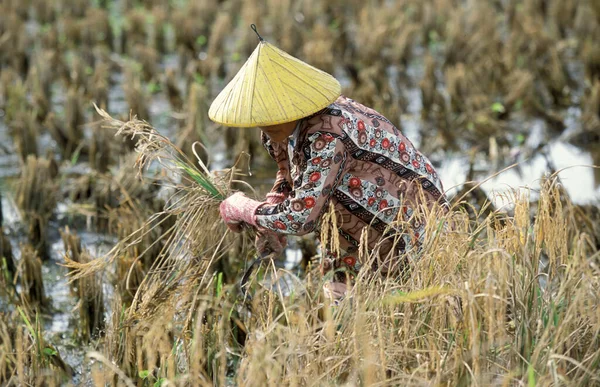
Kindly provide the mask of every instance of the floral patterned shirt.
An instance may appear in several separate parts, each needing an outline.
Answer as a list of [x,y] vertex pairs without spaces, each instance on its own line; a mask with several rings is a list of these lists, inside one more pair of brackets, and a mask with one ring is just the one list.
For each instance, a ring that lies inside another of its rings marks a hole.
[[293,135],[293,152],[288,152],[288,143],[273,143],[263,132],[263,142],[271,157],[278,163],[279,171],[272,192],[282,193],[287,197],[282,203],[274,205],[264,204],[255,212],[258,226],[284,234],[300,235],[319,230],[321,216],[332,202],[338,215],[339,233],[343,256],[331,256],[323,262],[324,272],[344,266],[358,271],[357,252],[363,229],[367,228],[367,238],[370,249],[377,248],[382,256],[391,252],[400,254],[421,244],[425,223],[415,210],[421,205],[429,207],[435,202],[445,203],[441,181],[432,165],[392,123],[377,112],[341,95],[335,102],[319,112],[300,121]]

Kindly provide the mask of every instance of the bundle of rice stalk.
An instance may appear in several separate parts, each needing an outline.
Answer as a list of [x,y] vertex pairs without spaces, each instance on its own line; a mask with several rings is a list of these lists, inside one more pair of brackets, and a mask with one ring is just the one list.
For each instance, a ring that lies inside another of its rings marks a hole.
[[173,226],[167,227],[151,245],[144,248],[136,259],[140,258],[156,244],[163,244],[162,249],[138,289],[130,310],[138,317],[151,318],[158,307],[169,301],[177,303],[176,295],[187,289],[197,289],[195,285],[209,278],[208,269],[225,250],[224,246],[229,232],[219,215],[219,205],[227,196],[236,171],[236,167],[213,174],[200,159],[195,164],[166,137],[161,134],[148,123],[135,117],[126,122],[114,119],[107,112],[95,106],[103,120],[102,127],[116,129],[116,134],[135,139],[138,156],[135,163],[140,178],[151,178],[142,174],[146,169],[160,170],[160,180],[156,179],[156,183],[167,189],[170,193],[163,210],[150,216],[140,228],[121,240],[104,256],[86,263],[77,262],[65,257],[66,265],[69,269],[72,281],[105,269],[118,259],[134,246],[139,246],[145,235],[163,224],[172,215],[177,218]]

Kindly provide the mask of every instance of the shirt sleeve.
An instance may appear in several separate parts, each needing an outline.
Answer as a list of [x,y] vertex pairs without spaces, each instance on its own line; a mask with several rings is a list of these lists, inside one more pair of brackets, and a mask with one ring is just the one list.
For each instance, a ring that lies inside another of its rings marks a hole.
[[303,146],[303,150],[306,158],[305,167],[302,173],[300,184],[291,191],[288,199],[278,205],[263,205],[256,211],[256,224],[262,228],[272,230],[282,234],[301,235],[311,232],[319,225],[320,217],[336,187],[346,171],[347,161],[347,156],[345,148],[342,142],[330,133],[317,131],[308,136]]

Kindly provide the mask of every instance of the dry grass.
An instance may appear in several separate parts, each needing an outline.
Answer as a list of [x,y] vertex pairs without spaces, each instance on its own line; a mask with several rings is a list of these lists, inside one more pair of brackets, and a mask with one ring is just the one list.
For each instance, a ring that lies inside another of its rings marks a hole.
[[[134,186],[144,187],[134,180],[121,185],[128,189],[124,192],[132,205],[122,206],[116,217],[121,236],[120,242],[104,257],[85,263],[67,259],[67,265],[72,271],[73,279],[77,280],[107,268],[116,260],[133,259],[129,273],[125,276],[128,289],[131,276],[135,277],[135,262],[154,251],[153,257],[148,265],[149,271],[143,281],[137,285],[138,289],[131,308],[132,318],[152,319],[158,309],[177,298],[181,287],[192,287],[195,282],[205,280],[207,271],[214,261],[223,254],[223,247],[228,234],[225,225],[220,221],[218,205],[226,196],[233,177],[233,169],[217,175],[210,172],[199,158],[194,164],[183,152],[146,122],[134,118],[126,122],[115,120],[102,110],[98,109],[106,127],[116,129],[116,135],[137,140],[136,151],[138,155],[135,164],[139,172],[138,179],[142,178],[144,170],[157,167],[161,172],[161,180],[154,183],[162,185],[168,198],[163,210],[151,215],[132,230],[121,229],[128,224],[137,224],[123,220],[130,214],[136,219],[141,215],[134,199],[140,197],[144,191],[135,192]],[[162,233],[153,233],[158,227],[162,227]],[[134,178],[128,174],[128,179]]]
[[[469,180],[477,180],[514,162],[512,152],[528,143],[529,120],[546,120],[550,139],[565,127],[565,108],[580,109],[581,132],[572,138],[591,148],[599,136],[600,9],[593,0],[466,2],[445,0],[400,0],[391,2],[289,0],[122,3],[118,17],[107,1],[7,1],[0,3],[0,108],[24,168],[16,199],[24,218],[31,220],[31,241],[37,245],[23,249],[29,259],[17,261],[17,268],[28,269],[11,278],[8,258],[3,261],[0,293],[0,385],[55,385],[68,381],[69,369],[41,332],[43,319],[29,308],[44,299],[39,256],[47,249],[40,245],[56,201],[55,164],[29,155],[38,155],[38,142],[52,136],[68,165],[88,160],[93,172],[83,174],[70,192],[74,205],[96,222],[88,222],[97,231],[116,235],[119,244],[105,256],[93,258],[70,237],[70,263],[79,301],[77,339],[91,339],[90,372],[81,376],[81,382],[95,385],[600,385],[599,240],[597,209],[572,206],[554,179],[545,183],[538,203],[515,191],[506,212],[495,211],[476,185],[464,184],[480,201],[457,203],[447,215],[429,211],[429,237],[421,251],[411,251],[408,275],[395,279],[364,272],[347,299],[334,309],[322,297],[323,278],[309,263],[301,278],[277,268],[268,259],[251,279],[248,294],[242,295],[237,284],[253,252],[246,239],[227,235],[216,208],[234,181],[234,171],[212,174],[196,158],[205,160],[211,151],[216,132],[206,117],[207,105],[257,45],[249,24],[259,24],[261,34],[290,53],[341,77],[346,95],[375,108],[401,126],[413,97],[420,90],[422,106],[422,151],[433,156],[432,161],[444,162],[440,149],[471,154]],[[126,105],[134,114],[148,121],[156,116],[156,96],[167,97],[176,111],[176,146],[142,120],[116,121],[102,111],[104,124],[119,132],[129,141],[119,150],[101,129],[88,136],[85,118],[91,116],[91,100],[107,111],[122,105],[114,90],[122,86]],[[259,154],[256,132],[228,131],[224,142],[237,151]],[[103,288],[114,285],[109,316],[101,332]],[[335,214],[326,214],[324,244],[335,245]],[[124,167],[131,159],[125,154],[137,144],[137,175]],[[304,263],[312,257],[316,244],[306,239]],[[493,167],[480,172],[474,160],[489,160]],[[374,259],[364,245],[361,261]],[[162,78],[163,65],[178,69]],[[200,140],[211,148],[202,150],[194,143]]]
[[[433,211],[424,215],[432,217],[428,236],[423,249],[409,257],[410,275],[402,279],[386,278],[366,272],[359,276],[350,295],[334,309],[321,297],[322,280],[310,270],[305,281],[295,281],[290,294],[276,278],[291,275],[270,266],[261,271],[251,287],[252,303],[243,303],[236,287],[222,284],[218,275],[179,288],[176,296],[156,310],[161,319],[144,316],[134,325],[125,323],[123,311],[115,311],[110,324],[104,363],[96,363],[94,375],[105,381],[121,378],[133,383],[142,376],[149,381],[166,380],[177,385],[235,384],[252,386],[275,385],[430,385],[490,385],[536,384],[543,385],[591,385],[600,383],[597,371],[600,361],[600,315],[597,309],[600,286],[598,267],[590,261],[595,249],[570,220],[571,205],[562,196],[558,185],[551,179],[544,187],[537,208],[531,208],[527,196],[515,194],[512,215],[493,213],[483,220],[474,221],[459,207],[443,217]],[[360,258],[365,262],[376,258],[367,253]],[[111,362],[118,365],[123,372],[118,374]],[[151,291],[140,298],[155,297]]]
[[48,259],[47,234],[48,223],[53,214],[58,198],[58,183],[55,179],[58,172],[57,167],[54,161],[29,155],[22,169],[20,178],[16,185],[15,195],[17,207],[19,208],[22,218],[27,227],[27,234],[30,241],[43,259]]

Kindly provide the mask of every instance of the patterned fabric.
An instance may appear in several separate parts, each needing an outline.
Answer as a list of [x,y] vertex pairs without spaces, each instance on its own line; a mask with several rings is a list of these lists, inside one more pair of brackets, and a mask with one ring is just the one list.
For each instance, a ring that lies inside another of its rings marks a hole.
[[[338,100],[323,110],[300,121],[288,143],[273,143],[263,132],[263,143],[272,158],[278,163],[279,171],[272,192],[285,195],[285,201],[272,205],[266,204],[257,209],[256,222],[258,226],[283,234],[300,235],[319,230],[321,216],[332,201],[338,216],[340,241],[343,251],[340,257],[327,252],[322,263],[322,271],[326,273],[333,270],[342,273],[339,280],[343,282],[344,272],[356,273],[362,266],[358,259],[357,250],[363,229],[368,228],[368,244],[371,249],[378,248],[381,259],[377,266],[383,269],[397,267],[403,252],[421,246],[425,224],[418,214],[421,204],[430,207],[436,202],[446,203],[441,182],[432,165],[390,121],[375,111],[341,95]],[[293,151],[288,153],[288,148],[293,140]]]

